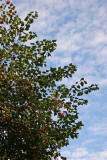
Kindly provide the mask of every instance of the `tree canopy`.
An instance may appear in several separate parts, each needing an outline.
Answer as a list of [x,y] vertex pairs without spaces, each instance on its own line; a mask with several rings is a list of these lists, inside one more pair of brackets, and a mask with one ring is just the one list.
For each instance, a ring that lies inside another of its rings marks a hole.
[[[57,47],[56,40],[49,40],[43,39],[42,41],[36,40],[37,35],[35,32],[29,31],[30,27],[34,20],[38,18],[38,13],[35,11],[30,12],[25,18],[23,22],[18,15],[14,5],[10,1],[4,0],[0,0],[0,68],[0,158],[3,160],[45,160],[43,159],[50,160],[59,156],[60,154],[58,150],[65,146],[69,145],[69,138],[78,138],[78,131],[83,125],[81,121],[77,121],[78,119],[78,112],[77,110],[79,105],[87,105],[88,101],[80,97],[98,89],[98,85],[94,84],[87,86],[87,82],[82,78],[77,82],[69,88],[65,84],[57,85],[57,82],[61,81],[63,77],[64,78],[72,78],[72,76],[77,70],[76,66],[71,63],[68,65],[63,67],[59,66],[58,68],[50,67],[50,69],[45,69],[47,65],[46,60]],[[25,44],[25,42],[35,39],[35,43],[30,43],[30,46]],[[65,101],[65,97],[69,97],[70,101]]]

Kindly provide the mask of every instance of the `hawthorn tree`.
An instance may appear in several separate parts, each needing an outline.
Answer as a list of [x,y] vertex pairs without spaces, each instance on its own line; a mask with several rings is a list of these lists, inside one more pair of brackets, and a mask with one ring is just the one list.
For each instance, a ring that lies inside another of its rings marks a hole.
[[[69,145],[69,138],[78,138],[77,130],[81,129],[83,125],[81,121],[77,122],[78,118],[78,114],[77,107],[80,105],[85,105],[89,102],[87,100],[80,98],[83,94],[87,94],[93,91],[98,89],[98,86],[93,84],[87,87],[84,86],[88,83],[82,77],[79,82],[77,82],[69,88],[64,85],[57,85],[56,83],[64,78],[71,78],[77,69],[76,66],[71,63],[67,66],[55,68],[46,69],[46,58],[50,56],[52,52],[56,49],[56,40],[52,40],[52,41],[44,39],[41,41],[35,41],[34,43],[30,43],[30,47],[24,43],[37,37],[36,32],[29,31],[30,26],[38,16],[37,12],[31,12],[27,15],[23,22],[18,16],[15,7],[10,1],[6,1],[0,0],[0,1],[4,1],[0,5],[0,159],[5,160],[45,160],[43,159],[50,160],[59,156],[61,153],[57,151],[65,146]],[[69,95],[70,101],[65,101],[65,97],[68,97]],[[53,115],[57,117],[55,119]]]

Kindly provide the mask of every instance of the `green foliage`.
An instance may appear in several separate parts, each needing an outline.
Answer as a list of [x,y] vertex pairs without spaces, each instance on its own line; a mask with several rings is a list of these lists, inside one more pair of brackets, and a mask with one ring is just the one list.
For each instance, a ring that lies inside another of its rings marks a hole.
[[[57,151],[65,146],[69,145],[68,138],[78,138],[78,134],[77,132],[83,125],[81,121],[77,122],[78,116],[77,107],[80,105],[86,105],[89,101],[79,98],[79,97],[90,92],[98,89],[97,84],[86,87],[87,82],[82,78],[68,89],[65,85],[56,85],[56,82],[62,80],[62,78],[71,78],[76,71],[76,66],[71,63],[67,66],[55,68],[52,67],[48,70],[42,71],[41,66],[43,69],[46,65],[46,60],[57,47],[56,40],[52,40],[52,41],[44,39],[41,41],[36,41],[29,46],[25,45],[24,43],[37,37],[35,32],[28,31],[31,25],[38,16],[37,12],[31,12],[27,15],[23,21],[19,18],[15,10],[15,6],[8,1],[6,1],[2,4],[0,4],[0,130],[0,159],[5,160],[9,159],[14,160],[18,159],[25,160],[40,160],[44,159],[49,160],[53,157],[56,158],[61,154]],[[65,102],[65,97],[70,97],[70,102]],[[52,117],[52,113],[57,117],[55,121]],[[10,28],[6,29],[6,24]],[[6,8],[9,8],[7,13]],[[63,113],[61,108],[64,109]],[[64,157],[61,158],[65,159]]]

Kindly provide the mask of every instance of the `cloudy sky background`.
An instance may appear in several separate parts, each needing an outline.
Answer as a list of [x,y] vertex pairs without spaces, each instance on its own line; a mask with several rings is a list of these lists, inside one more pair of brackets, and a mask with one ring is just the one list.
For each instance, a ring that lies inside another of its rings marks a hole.
[[89,102],[87,106],[82,106],[78,108],[79,113],[79,119],[83,122],[84,126],[79,132],[79,139],[70,140],[70,145],[61,149],[61,155],[67,157],[67,160],[107,160],[107,99],[106,101],[107,94],[107,0],[17,0],[10,1],[16,6],[17,13],[21,19],[24,19],[27,14],[31,11],[37,11],[39,16],[37,20],[32,24],[30,30],[36,32],[39,40],[46,39],[52,40],[57,38],[57,49],[53,53],[51,58],[48,58],[48,65],[55,67],[67,65],[70,63],[72,63],[77,66],[77,72],[74,74],[72,79],[63,79],[62,83],[70,87],[74,82],[79,81],[80,78],[84,77],[88,84],[99,84],[100,90],[90,93],[90,95],[85,96]]

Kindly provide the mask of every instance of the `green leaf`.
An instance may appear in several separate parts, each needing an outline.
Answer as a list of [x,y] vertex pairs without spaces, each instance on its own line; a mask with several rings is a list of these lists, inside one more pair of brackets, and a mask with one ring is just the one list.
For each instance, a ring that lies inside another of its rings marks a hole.
[[82,86],[84,86],[84,83],[82,82],[79,84]]

